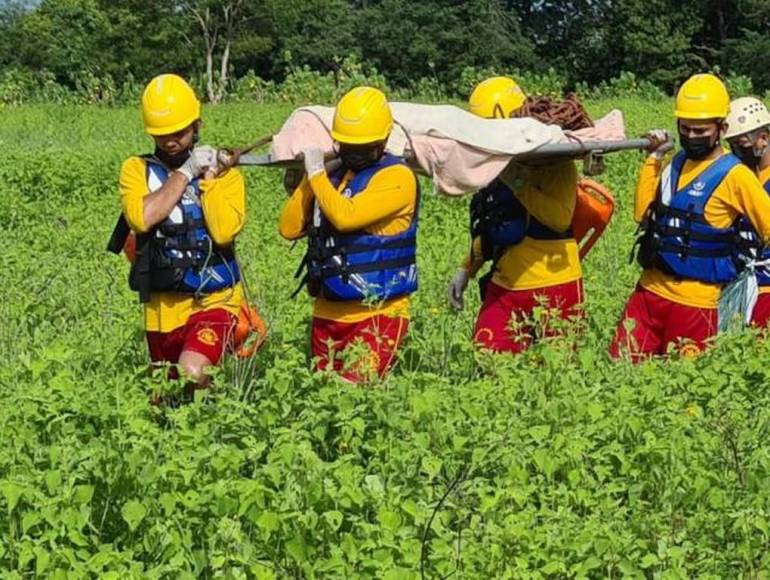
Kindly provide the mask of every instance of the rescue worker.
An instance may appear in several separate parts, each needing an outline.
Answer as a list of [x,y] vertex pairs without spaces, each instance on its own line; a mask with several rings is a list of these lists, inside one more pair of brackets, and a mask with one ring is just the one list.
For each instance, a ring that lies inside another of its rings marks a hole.
[[[511,166],[492,182],[474,195],[471,208],[472,248],[451,281],[448,292],[450,304],[457,309],[464,308],[463,296],[470,278],[474,278],[485,262],[492,260],[491,271],[479,281],[483,302],[475,325],[474,338],[477,345],[495,352],[519,353],[529,347],[539,332],[549,337],[558,331],[552,317],[564,320],[580,316],[583,296],[582,275],[578,246],[570,230],[576,203],[578,175],[573,160],[566,160],[539,166]],[[487,119],[508,118],[524,104],[526,97],[514,80],[503,77],[494,77],[481,82],[470,95],[469,108],[472,113]],[[545,316],[533,325],[536,307],[545,307]]]
[[130,272],[130,284],[144,304],[144,321],[150,357],[153,363],[172,363],[190,383],[186,396],[208,384],[207,368],[218,364],[229,342],[243,299],[239,268],[234,255],[234,240],[243,227],[245,218],[245,191],[243,176],[233,168],[218,175],[217,151],[210,147],[197,145],[201,125],[200,104],[193,90],[184,79],[172,74],[163,74],[152,79],[143,92],[141,107],[145,130],[155,141],[152,154],[131,157],[122,164],[119,183],[123,218],[136,236],[136,255]]
[[[732,101],[727,119],[727,129],[725,137],[733,153],[748,167],[756,173],[766,192],[770,195],[770,113],[762,101],[753,97],[744,97]],[[760,327],[766,327],[770,321],[770,250],[761,248],[756,233],[747,228],[749,237],[756,247],[749,249],[750,257],[758,262],[769,261],[767,265],[759,265],[755,270],[759,293],[752,315],[751,324]]]
[[[386,153],[385,146],[393,125],[393,117],[385,95],[373,87],[358,87],[345,94],[336,106],[331,134],[338,148],[338,159],[326,166],[321,150],[309,149],[304,152],[305,175],[283,208],[279,228],[281,236],[290,241],[307,235],[308,249],[300,269],[305,271],[304,281],[314,301],[311,335],[311,350],[318,370],[334,370],[347,381],[358,383],[386,374],[396,360],[397,351],[408,330],[410,296],[417,288],[416,245],[419,205],[418,183],[415,175],[402,158]],[[340,354],[355,343],[363,345],[365,355],[347,365]]]
[[613,358],[627,351],[634,362],[653,355],[665,355],[673,345],[684,355],[696,355],[717,332],[717,306],[722,288],[737,277],[740,265],[738,219],[744,216],[765,243],[770,235],[770,199],[751,170],[721,147],[720,140],[725,133],[729,102],[728,93],[723,83],[712,74],[698,74],[687,80],[678,92],[675,113],[682,150],[665,167],[662,159],[671,146],[665,131],[656,130],[647,134],[650,140],[649,155],[642,168],[636,191],[634,217],[642,227],[637,258],[643,269],[638,285],[628,301],[610,348]]

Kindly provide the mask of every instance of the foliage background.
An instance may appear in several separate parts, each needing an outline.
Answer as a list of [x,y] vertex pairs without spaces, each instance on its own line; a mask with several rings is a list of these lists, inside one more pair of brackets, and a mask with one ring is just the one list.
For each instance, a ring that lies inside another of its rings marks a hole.
[[[0,138],[7,148],[0,166],[0,251],[6,295],[0,303],[0,437],[0,567],[6,577],[194,578],[379,577],[383,578],[458,577],[760,577],[770,566],[769,343],[751,335],[729,336],[702,358],[632,365],[610,362],[605,353],[616,320],[639,272],[627,258],[633,239],[631,205],[639,154],[612,155],[603,181],[617,194],[618,213],[585,264],[588,319],[583,334],[540,346],[520,358],[487,357],[474,353],[469,341],[478,300],[472,288],[465,312],[451,313],[445,299],[446,284],[467,245],[467,201],[425,196],[419,241],[420,290],[415,299],[412,330],[400,364],[389,379],[368,389],[345,386],[307,371],[309,299],[289,300],[301,251],[278,239],[275,222],[284,196],[276,171],[248,169],[249,216],[238,247],[257,300],[273,328],[267,347],[248,364],[230,361],[218,377],[212,399],[162,414],[148,406],[148,393],[159,384],[147,376],[140,310],[126,284],[127,262],[103,251],[117,212],[116,176],[123,158],[148,149],[135,108],[40,105],[8,108],[0,118]],[[292,106],[233,104],[205,108],[204,141],[217,144],[239,143],[278,128]],[[670,124],[669,101],[631,96],[587,102],[594,116],[617,106],[625,111],[631,134]]]
[[[356,389],[308,371],[309,300],[288,300],[300,251],[279,240],[275,225],[283,196],[279,173],[248,169],[249,217],[238,248],[256,298],[272,327],[266,348],[250,362],[229,361],[218,375],[209,399],[163,413],[147,404],[159,381],[148,376],[139,307],[126,285],[127,263],[103,252],[117,209],[116,177],[123,158],[148,149],[135,106],[145,79],[170,69],[191,77],[205,95],[205,49],[191,9],[210,10],[216,23],[228,1],[47,0],[0,5],[0,144],[0,249],[5,295],[0,305],[0,543],[0,568],[4,577],[103,578],[446,577],[765,577],[770,561],[769,343],[750,334],[721,337],[719,346],[700,358],[633,365],[608,361],[605,348],[639,270],[626,259],[633,242],[631,203],[640,156],[631,152],[612,156],[602,180],[615,192],[619,210],[585,265],[588,318],[583,329],[514,359],[476,354],[469,341],[478,300],[472,288],[465,311],[457,315],[446,306],[445,286],[467,246],[467,202],[426,195],[419,241],[421,288],[415,299],[412,329],[399,366],[384,383]],[[295,103],[332,102],[348,88],[364,82],[386,88],[394,98],[439,101],[465,98],[475,82],[494,72],[514,74],[531,94],[577,89],[594,115],[621,107],[631,136],[655,126],[671,127],[669,92],[690,72],[719,69],[736,95],[770,88],[765,62],[768,16],[761,0],[573,0],[569,1],[243,0],[223,87],[226,104],[205,108],[204,141],[219,145],[241,144],[278,128]]]
[[[340,85],[351,63],[395,92],[466,98],[471,87],[468,81],[491,71],[516,75],[531,93],[541,88],[531,77],[547,78],[561,89],[601,86],[626,77],[670,94],[683,79],[695,72],[714,70],[727,77],[741,77],[748,89],[763,93],[770,88],[770,73],[765,63],[770,44],[766,33],[770,19],[765,0],[572,0],[568,1],[476,0],[161,0],[43,0],[39,2],[8,0],[0,5],[0,103],[40,101],[133,102],[146,80],[158,73],[173,71],[195,79],[202,89],[212,80],[212,100],[237,99],[254,87],[262,98],[284,99],[299,78],[312,75]],[[209,78],[206,74],[206,45],[198,16],[206,16],[207,30],[218,34],[211,52],[215,67]],[[227,38],[231,41],[222,76],[220,68]],[[225,15],[235,13],[230,29]]]

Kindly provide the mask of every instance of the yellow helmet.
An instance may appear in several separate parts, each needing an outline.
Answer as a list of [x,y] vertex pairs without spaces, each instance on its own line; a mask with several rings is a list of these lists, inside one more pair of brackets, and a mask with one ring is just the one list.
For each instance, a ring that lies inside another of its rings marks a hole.
[[173,74],[162,74],[152,79],[145,88],[142,98],[142,114],[146,132],[151,135],[165,135],[174,133],[187,127],[200,118],[200,103],[190,85],[182,78]]
[[724,138],[729,140],[739,136],[753,132],[770,126],[770,113],[765,105],[760,99],[753,97],[743,97],[735,100],[730,103],[730,110],[727,119],[727,123],[728,127],[726,132]]
[[525,103],[526,96],[517,83],[508,77],[493,77],[483,81],[476,86],[469,99],[469,108],[471,113],[484,118],[508,118]]
[[392,113],[385,94],[378,89],[366,86],[361,86],[353,89],[344,95],[337,104],[334,114],[331,135],[337,142],[347,144],[366,144],[386,140],[391,132],[393,124]]
[[724,119],[728,114],[730,100],[727,89],[722,81],[712,74],[698,74],[689,78],[681,87],[677,96],[675,114],[678,119]]

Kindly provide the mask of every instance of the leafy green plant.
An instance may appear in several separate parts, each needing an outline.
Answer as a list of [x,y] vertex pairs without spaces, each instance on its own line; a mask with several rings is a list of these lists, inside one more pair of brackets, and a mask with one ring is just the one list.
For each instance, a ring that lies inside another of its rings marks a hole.
[[596,86],[591,87],[584,83],[577,86],[577,92],[586,97],[596,98],[638,97],[647,100],[661,100],[667,97],[659,88],[649,81],[638,79],[632,72],[623,72],[617,77],[607,82],[603,82]]
[[[249,221],[238,243],[239,255],[255,297],[272,330],[260,354],[246,361],[227,360],[208,395],[181,409],[158,409],[149,404],[150,393],[175,386],[148,372],[139,305],[126,283],[128,263],[102,251],[119,211],[115,177],[124,158],[151,149],[133,106],[112,108],[77,105],[16,106],[0,117],[0,138],[10,152],[0,163],[0,233],[5,295],[0,304],[0,436],[0,566],[8,577],[199,578],[373,577],[412,578],[456,575],[469,578],[570,577],[760,577],[770,566],[770,447],[770,343],[750,333],[723,337],[704,357],[632,364],[611,362],[605,353],[625,299],[636,282],[639,269],[626,258],[633,242],[632,202],[640,154],[611,155],[603,181],[616,195],[617,215],[584,264],[587,303],[584,327],[562,339],[542,341],[518,358],[476,352],[470,341],[479,297],[469,289],[465,311],[453,313],[445,301],[446,284],[470,242],[466,230],[468,202],[424,194],[419,239],[420,290],[413,300],[410,333],[392,376],[362,389],[310,371],[308,347],[309,299],[289,299],[301,250],[279,240],[275,226],[284,196],[279,171],[248,169]],[[204,109],[203,141],[223,146],[275,131],[293,108],[291,104],[231,103]],[[629,135],[672,124],[669,107],[637,95],[586,101],[593,117],[619,106],[624,111]],[[330,79],[321,81],[327,97],[339,89]]]
[[754,94],[754,85],[752,79],[745,75],[728,75],[725,79],[725,83],[731,95],[735,98]]

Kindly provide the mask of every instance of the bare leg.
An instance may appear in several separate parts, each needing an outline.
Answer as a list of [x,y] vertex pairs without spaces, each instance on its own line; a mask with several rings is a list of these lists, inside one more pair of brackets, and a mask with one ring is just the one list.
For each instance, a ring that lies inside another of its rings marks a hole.
[[210,382],[210,377],[205,371],[207,367],[213,366],[213,363],[204,355],[192,350],[184,350],[179,357],[179,366],[184,377],[188,379],[192,384],[192,390],[206,388]]

